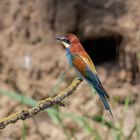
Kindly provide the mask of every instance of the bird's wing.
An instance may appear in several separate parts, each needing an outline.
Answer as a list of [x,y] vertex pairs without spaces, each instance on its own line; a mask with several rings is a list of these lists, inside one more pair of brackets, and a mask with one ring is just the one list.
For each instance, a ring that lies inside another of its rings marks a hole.
[[[95,79],[94,83],[98,85],[99,84],[101,83],[97,75],[97,73],[93,63],[89,56],[87,54],[87,57],[80,55],[76,53],[75,54],[71,54],[71,59],[73,64],[82,75],[87,78],[91,78]],[[94,75],[94,77],[88,74],[89,73],[93,75]]]
[[109,96],[103,87],[99,79],[94,66],[91,59],[90,60],[89,62],[87,57],[86,59],[84,56],[84,58],[77,54],[71,54],[72,62],[75,67],[81,74],[82,75],[83,75],[88,82],[95,87],[95,89],[99,92],[98,88],[99,90],[100,88],[100,93],[104,95],[108,98],[109,98]]
[[[79,56],[84,60],[84,61],[91,70],[93,73],[97,73],[94,65],[91,59],[87,53],[86,52],[82,52],[82,54],[81,52]],[[77,53],[77,55],[78,55],[78,54]]]
[[[73,66],[75,67],[86,80],[87,82],[93,86],[96,90],[106,109],[109,110],[111,115],[113,116],[109,105],[107,101],[106,97],[109,98],[109,96],[103,87],[100,81],[99,80],[99,79],[96,72],[92,72],[94,71],[90,68],[90,64],[87,60],[88,59],[83,59],[80,55],[76,54],[71,54],[71,58]],[[88,62],[88,64],[86,63]]]
[[99,79],[93,63],[89,56],[87,58],[85,57],[80,56],[82,55],[76,54],[71,54],[71,58],[72,62],[75,67],[84,77],[95,85],[97,86],[101,86],[99,87],[103,89],[102,90],[106,93],[106,97],[110,97],[109,96],[103,87]]

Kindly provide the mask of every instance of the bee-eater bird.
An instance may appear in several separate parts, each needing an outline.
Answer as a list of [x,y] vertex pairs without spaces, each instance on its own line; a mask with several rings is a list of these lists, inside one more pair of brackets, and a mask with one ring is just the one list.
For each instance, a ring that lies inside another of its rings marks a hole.
[[55,38],[60,41],[66,49],[66,54],[70,65],[74,67],[78,75],[81,79],[85,79],[92,87],[94,87],[103,103],[104,106],[107,111],[108,109],[110,113],[113,118],[113,115],[111,111],[110,107],[107,101],[107,98],[109,98],[109,96],[103,87],[99,79],[94,65],[91,59],[87,53],[82,46],[78,38],[73,34],[70,34],[66,36],[60,36]]

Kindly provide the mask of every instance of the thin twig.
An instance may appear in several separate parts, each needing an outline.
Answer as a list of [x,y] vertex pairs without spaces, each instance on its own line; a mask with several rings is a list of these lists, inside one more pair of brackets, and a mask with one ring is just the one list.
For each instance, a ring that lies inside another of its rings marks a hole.
[[35,115],[41,111],[43,111],[43,110],[51,107],[55,105],[64,106],[64,103],[63,105],[62,100],[64,100],[64,99],[72,94],[75,89],[76,91],[77,86],[83,81],[79,78],[75,78],[69,87],[58,95],[52,98],[49,98],[39,101],[35,107],[27,109],[22,109],[22,110],[7,117],[0,119],[0,129],[3,129],[4,128],[9,124],[17,122],[19,120],[24,120],[28,118],[30,118],[34,115]]

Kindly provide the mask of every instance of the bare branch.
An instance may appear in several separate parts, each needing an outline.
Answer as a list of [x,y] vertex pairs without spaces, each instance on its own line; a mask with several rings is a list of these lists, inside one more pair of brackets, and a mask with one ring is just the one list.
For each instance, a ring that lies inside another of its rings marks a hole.
[[0,119],[0,129],[6,128],[5,127],[6,125],[17,122],[19,120],[24,120],[28,118],[30,118],[34,115],[35,115],[41,111],[42,111],[47,108],[49,108],[55,105],[64,106],[64,103],[63,105],[62,100],[64,100],[64,99],[72,94],[75,89],[76,91],[77,86],[83,81],[79,78],[75,78],[69,87],[63,91],[63,92],[56,96],[52,98],[49,98],[39,101],[35,107],[27,109],[22,109],[22,110],[7,117]]

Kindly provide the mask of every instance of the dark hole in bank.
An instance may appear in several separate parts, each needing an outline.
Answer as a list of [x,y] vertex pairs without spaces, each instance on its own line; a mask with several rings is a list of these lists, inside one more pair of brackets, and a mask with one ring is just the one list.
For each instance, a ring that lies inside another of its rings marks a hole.
[[112,36],[108,36],[96,38],[90,39],[86,39],[81,42],[84,48],[87,52],[93,61],[95,65],[96,65],[109,61],[115,61],[117,60],[118,52],[122,39],[122,36],[120,35],[116,35]]

